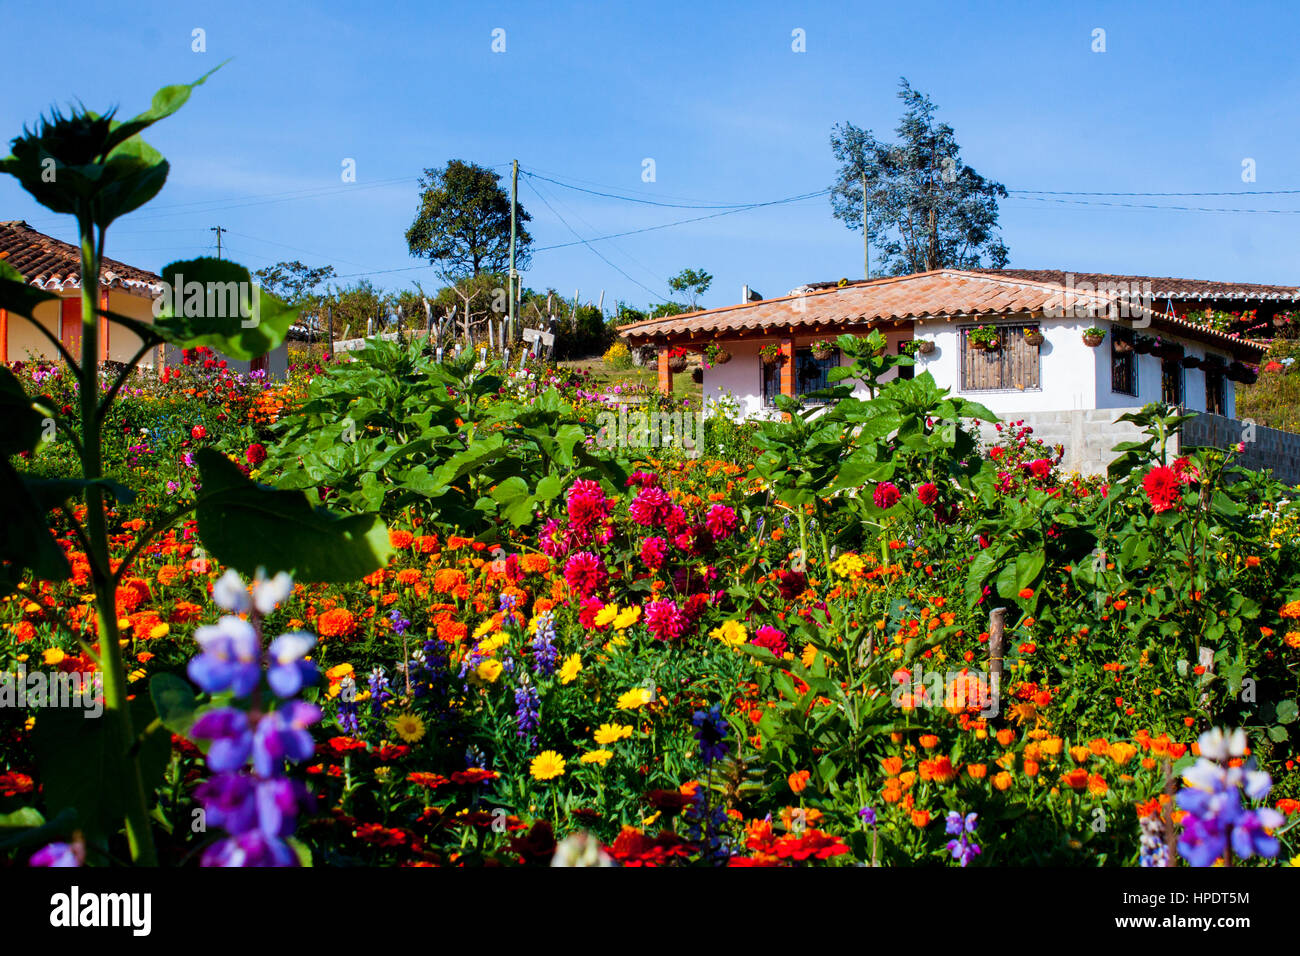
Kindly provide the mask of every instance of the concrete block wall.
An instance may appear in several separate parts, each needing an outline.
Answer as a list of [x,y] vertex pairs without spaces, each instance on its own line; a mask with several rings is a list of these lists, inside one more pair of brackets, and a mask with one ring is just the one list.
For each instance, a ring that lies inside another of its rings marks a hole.
[[[1033,429],[1033,436],[1050,446],[1063,445],[1065,452],[1061,467],[1066,471],[1076,471],[1084,475],[1103,474],[1116,456],[1112,449],[1121,442],[1138,440],[1144,432],[1132,423],[1115,421],[1120,415],[1140,410],[1135,408],[1085,409],[1008,414],[1003,422],[1004,430],[1010,421],[1022,421]],[[1245,467],[1258,471],[1270,469],[1275,478],[1289,484],[1300,484],[1300,435],[1211,414],[1200,413],[1183,425],[1178,447],[1206,447],[1227,448],[1241,442],[1246,443],[1241,459]],[[992,424],[983,423],[979,429],[981,438],[987,445],[996,443],[998,435]]]
[[1244,442],[1245,449],[1239,458],[1246,467],[1256,471],[1271,470],[1275,478],[1288,484],[1300,484],[1300,435],[1213,414],[1201,414],[1183,425],[1182,444],[1189,447],[1195,446],[1225,448]]

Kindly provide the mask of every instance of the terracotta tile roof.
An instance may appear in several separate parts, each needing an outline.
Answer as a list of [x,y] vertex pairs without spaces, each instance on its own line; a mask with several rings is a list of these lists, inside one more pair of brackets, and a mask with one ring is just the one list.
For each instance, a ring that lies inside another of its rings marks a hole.
[[[80,250],[75,246],[42,234],[22,221],[0,221],[0,258],[15,268],[33,285],[51,292],[80,289]],[[161,291],[161,278],[156,274],[105,258],[101,265],[100,282],[102,287],[119,288],[134,295],[151,296]]]
[[[1114,297],[1110,293],[1082,292],[1057,283],[960,270],[939,270],[907,276],[882,278],[834,288],[634,323],[621,327],[618,334],[636,343],[695,341],[790,331],[820,334],[924,319],[1053,313],[1077,314],[1091,308],[1099,318],[1107,317]],[[1252,361],[1264,352],[1264,346],[1179,319],[1172,319],[1135,303],[1127,303],[1131,315],[1147,319],[1151,326],[1224,347]]]
[[1300,287],[1161,277],[1084,273],[1071,273],[1061,270],[1002,269],[998,270],[975,270],[985,275],[1051,283],[1057,285],[1066,285],[1067,277],[1072,275],[1074,284],[1085,283],[1094,286],[1119,284],[1146,290],[1148,284],[1155,299],[1171,298],[1176,299],[1300,300]]

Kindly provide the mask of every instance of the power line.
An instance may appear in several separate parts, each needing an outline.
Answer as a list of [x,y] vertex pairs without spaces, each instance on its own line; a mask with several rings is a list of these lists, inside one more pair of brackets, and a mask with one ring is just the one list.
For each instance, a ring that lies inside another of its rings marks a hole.
[[1300,189],[1216,191],[1196,192],[1144,192],[1060,191],[1024,189],[1011,189],[1009,193],[1021,193],[1057,196],[1107,196],[1130,197],[1194,197],[1217,196],[1274,195],[1283,195],[1300,194]]
[[[653,296],[659,298],[659,294],[631,276],[621,268],[607,258],[587,240],[583,239],[571,225],[559,214],[531,180],[527,179],[528,184],[547,207],[577,238],[580,243],[584,245],[599,258],[626,278]],[[671,296],[667,296],[664,301],[670,301]]]
[[672,203],[629,196],[595,190],[569,184],[553,178],[526,171],[525,176],[542,180],[564,188],[593,195],[646,205],[671,208],[704,209],[733,209],[752,208],[759,203],[720,203],[716,204],[700,203]]
[[1095,200],[1081,200],[1047,197],[1016,195],[1009,198],[1025,201],[1033,201],[1088,206],[1097,206],[1175,211],[1221,213],[1248,214],[1300,214],[1300,209],[1260,209],[1171,205],[1099,201]]

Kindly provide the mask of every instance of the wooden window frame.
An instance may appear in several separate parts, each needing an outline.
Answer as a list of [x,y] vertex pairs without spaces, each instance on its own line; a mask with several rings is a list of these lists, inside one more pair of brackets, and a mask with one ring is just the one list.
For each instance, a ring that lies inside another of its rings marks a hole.
[[[962,392],[1038,392],[1042,390],[1041,355],[1037,346],[1023,345],[1034,352],[1033,375],[1034,382],[1020,387],[1009,379],[1014,377],[1014,372],[1008,372],[1006,357],[1009,353],[1006,344],[1008,340],[1023,342],[1023,330],[1028,328],[1042,331],[1041,323],[1034,321],[1023,321],[1011,323],[978,323],[958,327],[960,343],[960,361],[959,376]],[[985,324],[993,325],[999,332],[1000,346],[996,353],[999,364],[996,385],[974,385],[972,373],[972,357],[988,355],[970,348],[969,333]]]
[[[1127,353],[1122,354],[1115,351],[1115,342],[1121,338],[1131,344],[1135,344],[1135,333],[1130,329],[1113,326],[1111,330],[1110,342],[1111,356],[1111,392],[1137,398],[1139,394],[1140,385],[1138,370],[1137,352],[1132,349]],[[1122,362],[1127,366],[1132,390],[1124,389],[1118,380],[1117,373]]]

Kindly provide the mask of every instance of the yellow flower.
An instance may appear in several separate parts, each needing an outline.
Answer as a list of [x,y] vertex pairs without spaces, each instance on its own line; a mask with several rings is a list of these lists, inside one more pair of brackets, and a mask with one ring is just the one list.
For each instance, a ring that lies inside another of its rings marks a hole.
[[1070,747],[1069,751],[1073,759],[1078,763],[1082,764],[1086,763],[1092,755],[1091,750],[1085,746],[1077,745]]
[[561,776],[565,771],[565,759],[552,749],[540,753],[532,761],[530,767],[530,773],[533,778],[540,781],[550,780]]
[[608,745],[630,737],[632,730],[632,726],[606,723],[600,726],[594,735],[595,742],[602,745]]
[[422,739],[425,733],[425,726],[423,720],[417,715],[405,713],[396,717],[393,722],[394,731],[407,743],[415,743]]
[[614,620],[613,625],[615,629],[622,630],[631,626],[637,622],[641,615],[641,607],[634,605],[619,612],[618,616]]
[[620,610],[616,603],[611,603],[604,606],[596,615],[594,619],[595,626],[603,628],[612,623],[619,616]]
[[481,622],[473,633],[472,640],[478,640],[495,628],[495,623],[492,618],[488,618]]
[[499,632],[491,637],[480,642],[478,646],[480,653],[487,654],[491,654],[497,649],[503,646],[509,642],[509,635],[504,632]]
[[160,623],[151,629],[149,633],[149,639],[156,639],[164,637],[168,635],[170,631],[169,623]]
[[710,632],[710,636],[731,647],[743,645],[748,641],[748,635],[746,627],[739,621],[731,620],[724,623]]
[[1137,752],[1135,747],[1125,742],[1117,742],[1110,745],[1108,752],[1110,759],[1120,766],[1125,765]]
[[801,658],[801,664],[806,668],[811,668],[815,662],[817,650],[813,644],[809,643],[804,646]]
[[830,567],[831,572],[843,577],[852,577],[860,575],[865,567],[863,561],[855,554],[847,553],[840,556]]
[[598,749],[584,754],[580,759],[583,764],[597,764],[603,767],[614,754],[610,751],[602,749]]
[[618,698],[617,709],[627,710],[636,709],[648,704],[651,700],[651,693],[647,688],[637,687],[624,693]]
[[503,670],[503,666],[501,662],[494,659],[490,659],[484,661],[477,666],[476,673],[478,678],[488,683],[493,683],[499,678]]
[[326,677],[332,682],[338,681],[346,677],[350,677],[354,675],[354,671],[353,666],[349,663],[343,663],[330,668],[326,673]]
[[568,656],[561,665],[559,672],[561,684],[568,684],[575,680],[578,674],[582,669],[582,664],[580,655],[575,653]]
[[1042,740],[1040,747],[1043,754],[1050,756],[1059,756],[1062,751],[1063,745],[1063,740],[1058,737],[1049,737]]
[[55,648],[51,648],[43,651],[43,660],[46,666],[56,666],[64,660],[66,655],[61,649]]
[[146,676],[146,671],[143,669],[138,669],[128,674],[128,682],[133,683],[138,681]]

